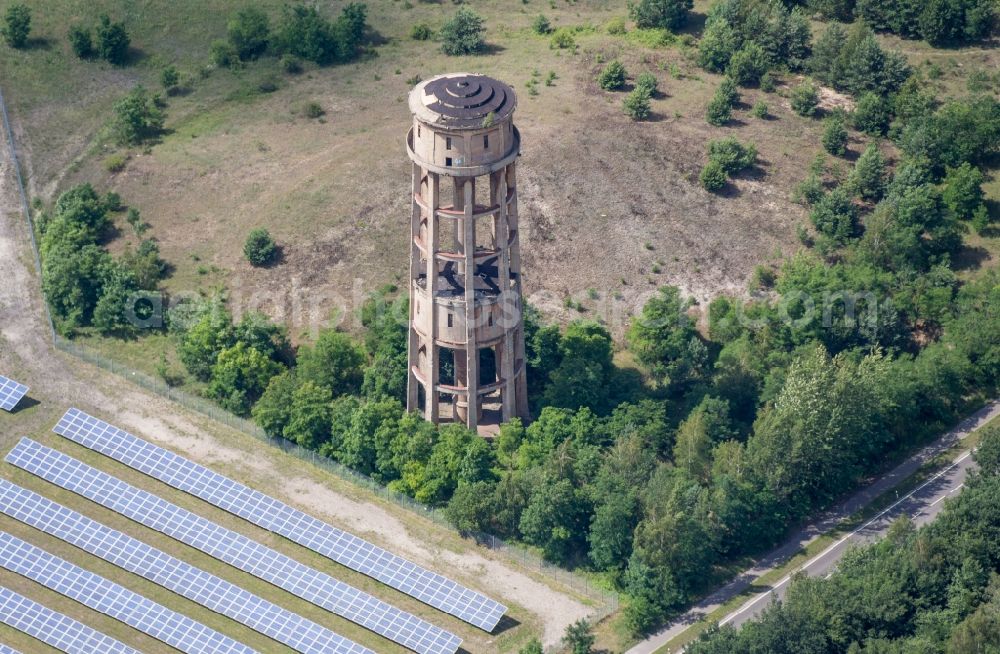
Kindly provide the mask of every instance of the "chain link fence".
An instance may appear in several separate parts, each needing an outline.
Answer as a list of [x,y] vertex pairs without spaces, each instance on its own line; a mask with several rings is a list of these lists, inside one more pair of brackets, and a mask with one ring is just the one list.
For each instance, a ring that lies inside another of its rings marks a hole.
[[[62,337],[56,330],[47,303],[45,303],[46,317],[54,346],[59,350],[88,363],[109,371],[151,392],[168,399],[270,445],[358,486],[364,488],[393,503],[449,529],[454,529],[441,510],[418,502],[408,496],[393,491],[370,478],[313,451],[286,440],[267,436],[258,425],[224,410],[213,402],[169,385],[163,380],[133,369],[99,353],[81,343]],[[491,534],[464,534],[482,545],[529,569],[537,570],[558,583],[570,588],[586,598],[596,607],[589,618],[592,623],[598,622],[618,609],[620,600],[617,593],[598,587],[587,577],[546,562],[538,555],[522,546],[509,543]],[[41,261],[35,235],[35,229],[16,151],[16,144],[3,95],[0,90],[0,108],[25,219],[29,231],[37,271],[41,276]]]

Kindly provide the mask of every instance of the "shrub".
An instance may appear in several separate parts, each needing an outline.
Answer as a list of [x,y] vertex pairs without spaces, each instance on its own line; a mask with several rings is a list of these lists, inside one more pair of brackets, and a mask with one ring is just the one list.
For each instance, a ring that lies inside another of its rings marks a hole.
[[431,39],[433,36],[433,30],[426,22],[420,22],[415,24],[411,27],[410,34],[410,38],[419,41],[425,41]]
[[301,59],[295,55],[287,53],[280,57],[280,65],[285,72],[289,74],[298,74],[302,72],[303,68]]
[[325,111],[319,103],[312,101],[305,104],[303,111],[307,118],[316,119],[325,115]]
[[716,91],[716,96],[728,103],[731,107],[736,105],[740,100],[740,96],[739,91],[735,83],[732,79],[727,77],[723,79]]
[[607,64],[597,77],[597,81],[600,87],[605,90],[615,90],[620,89],[625,85],[627,73],[623,64],[617,60],[613,60]]
[[816,203],[810,214],[810,219],[819,232],[837,244],[843,244],[853,235],[856,229],[856,211],[847,192],[842,188],[838,187],[825,195]]
[[25,4],[19,3],[15,3],[8,6],[4,16],[4,23],[2,31],[5,40],[10,47],[19,49],[25,47],[27,44],[31,28],[31,9]]
[[162,112],[147,94],[143,86],[138,86],[114,105],[113,130],[119,144],[126,145],[135,145],[158,135],[163,126],[164,116]]
[[441,28],[442,50],[446,55],[469,55],[481,52],[485,45],[483,20],[478,14],[468,7],[460,7],[453,17]]
[[627,94],[623,101],[623,112],[633,120],[637,121],[646,120],[650,115],[650,92],[646,87],[638,86]]
[[246,240],[243,251],[246,258],[253,266],[262,266],[272,262],[277,252],[276,245],[268,231],[263,228],[258,228],[251,231]]
[[532,29],[535,34],[542,35],[548,35],[552,30],[550,22],[547,17],[540,13],[533,21],[532,25]]
[[810,81],[806,80],[793,89],[790,100],[793,111],[801,116],[810,117],[814,115],[819,102],[818,90],[814,84]]
[[107,14],[102,14],[99,19],[99,24],[96,31],[97,43],[97,52],[100,57],[113,64],[122,65],[127,62],[130,38],[122,22],[112,23]]
[[630,4],[629,9],[630,15],[639,28],[661,28],[673,31],[684,25],[688,17],[688,13],[693,7],[693,0],[639,0],[634,4]]
[[836,156],[843,156],[846,152],[846,148],[849,137],[842,116],[838,115],[834,115],[824,121],[824,127],[821,139],[824,149],[829,153]]
[[178,86],[180,80],[180,76],[177,68],[173,65],[168,65],[162,69],[160,77],[161,84],[168,94],[175,92]]
[[72,25],[68,32],[68,39],[72,49],[76,56],[81,59],[87,59],[94,56],[94,47],[92,39],[91,31],[81,25]]
[[625,19],[619,16],[613,18],[607,23],[606,28],[607,33],[614,36],[621,36],[627,34]]
[[700,174],[699,179],[702,186],[708,191],[714,193],[724,188],[728,180],[728,176],[725,169],[720,162],[711,159],[703,168]]
[[751,110],[751,115],[759,119],[766,119],[769,114],[769,108],[766,102],[759,100],[753,106]]
[[235,50],[240,60],[248,60],[257,58],[267,50],[270,38],[270,24],[268,16],[260,9],[251,5],[240,10],[229,19],[227,26],[228,40]]
[[240,62],[239,56],[235,47],[229,42],[222,40],[214,40],[210,47],[210,61],[217,66],[227,68],[233,68],[238,66]]
[[770,93],[774,91],[776,87],[776,83],[773,77],[770,72],[765,72],[761,77],[759,83],[759,87],[762,91]]
[[127,162],[127,156],[121,153],[118,153],[111,155],[104,160],[104,168],[111,173],[118,173],[125,169]]
[[767,71],[769,67],[768,57],[762,47],[753,41],[749,41],[733,54],[726,71],[728,76],[741,86],[751,86],[759,84],[761,78]]
[[658,90],[658,81],[656,77],[653,73],[647,71],[640,74],[636,79],[635,85],[636,89],[645,89],[650,97],[655,96]]
[[710,102],[706,110],[706,121],[713,126],[721,126],[726,124],[731,119],[732,109],[732,105],[716,94]]
[[876,201],[880,199],[885,191],[886,179],[886,166],[885,161],[877,145],[873,142],[866,149],[859,158],[849,178],[849,184],[852,190],[865,199]]
[[733,175],[756,164],[757,150],[753,144],[742,144],[734,137],[727,137],[722,139],[710,141],[708,149],[709,160],[719,162],[728,175]]
[[812,206],[822,198],[825,192],[822,180],[816,173],[811,173],[808,177],[797,185],[793,192],[793,200],[797,202]]
[[575,45],[575,38],[571,29],[563,27],[556,30],[552,35],[550,43],[551,47],[558,49],[572,49]]

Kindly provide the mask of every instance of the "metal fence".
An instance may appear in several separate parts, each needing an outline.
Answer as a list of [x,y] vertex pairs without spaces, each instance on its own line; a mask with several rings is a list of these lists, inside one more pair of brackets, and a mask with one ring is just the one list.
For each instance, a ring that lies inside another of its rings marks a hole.
[[[168,385],[165,381],[119,363],[78,342],[65,338],[56,332],[48,304],[44,302],[48,326],[56,348],[79,359],[109,371],[149,391],[168,399],[270,445],[358,486],[364,488],[393,503],[449,529],[454,529],[441,510],[418,502],[406,495],[395,492],[372,479],[313,451],[286,440],[267,436],[258,425],[224,410],[211,401]],[[522,546],[509,543],[491,534],[465,534],[480,544],[527,568],[536,570],[557,582],[573,589],[597,606],[589,618],[594,623],[618,610],[619,598],[617,593],[600,588],[584,576],[544,561],[540,556]],[[25,218],[30,235],[37,271],[41,276],[41,261],[37,244],[34,225],[16,153],[16,145],[3,96],[0,90],[0,108],[21,198]]]

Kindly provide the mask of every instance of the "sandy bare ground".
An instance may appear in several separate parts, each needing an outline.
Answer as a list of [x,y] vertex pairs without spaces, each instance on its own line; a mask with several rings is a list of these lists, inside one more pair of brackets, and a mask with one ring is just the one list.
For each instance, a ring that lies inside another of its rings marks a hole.
[[[281,498],[426,566],[455,577],[511,605],[517,605],[538,618],[543,627],[545,644],[555,644],[569,623],[586,616],[592,610],[568,593],[558,592],[544,579],[483,548],[467,547],[455,550],[442,543],[451,538],[446,530],[420,517],[401,521],[399,508],[373,500],[371,495],[359,489],[356,499],[337,492],[323,482],[324,475],[302,464],[294,472],[279,464],[282,455],[266,446],[239,448],[248,438],[136,387],[109,373],[85,365],[52,347],[29,243],[29,233],[20,210],[8,146],[5,139],[0,147],[0,282],[0,370],[12,371],[32,387],[31,398],[51,407],[55,416],[71,405],[90,411],[120,426],[250,483],[281,489]],[[15,435],[7,434],[2,443]]]

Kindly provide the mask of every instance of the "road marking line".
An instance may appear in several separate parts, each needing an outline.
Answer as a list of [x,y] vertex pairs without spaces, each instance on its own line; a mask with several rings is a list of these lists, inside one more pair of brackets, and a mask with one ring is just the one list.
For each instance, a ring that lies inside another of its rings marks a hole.
[[759,602],[790,581],[793,575],[806,569],[850,539],[880,519],[899,505],[927,486],[955,468],[963,461],[971,455],[971,450],[954,460],[952,464],[909,492],[864,524],[837,541],[815,557],[801,566],[795,571],[787,575],[768,590],[749,601],[719,622],[720,627],[727,624],[741,614],[747,611]]

